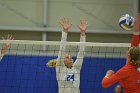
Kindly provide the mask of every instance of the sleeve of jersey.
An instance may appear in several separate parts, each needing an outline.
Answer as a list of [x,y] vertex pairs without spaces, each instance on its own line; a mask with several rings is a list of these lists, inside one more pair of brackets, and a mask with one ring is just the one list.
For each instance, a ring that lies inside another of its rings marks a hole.
[[0,53],[0,63],[4,55],[2,53],[1,55],[1,50]]
[[[63,65],[64,58],[65,54],[65,47],[67,46],[63,45],[60,45],[59,51],[58,54],[58,59],[57,57],[58,63],[57,61],[56,65]],[[62,30],[61,42],[66,42],[67,40],[67,33],[63,31]]]
[[132,36],[131,47],[135,46],[139,46],[139,34],[133,34]]
[[[75,66],[80,67],[82,66],[83,62],[84,54],[85,50],[85,46],[80,46],[79,51],[77,55],[77,58],[75,62]],[[86,36],[84,35],[83,37],[81,34],[80,41],[81,42],[85,42],[86,40]]]
[[128,75],[126,70],[122,69],[121,69],[116,73],[114,74],[110,77],[104,77],[102,81],[102,87],[105,88],[109,87],[115,83],[127,77]]

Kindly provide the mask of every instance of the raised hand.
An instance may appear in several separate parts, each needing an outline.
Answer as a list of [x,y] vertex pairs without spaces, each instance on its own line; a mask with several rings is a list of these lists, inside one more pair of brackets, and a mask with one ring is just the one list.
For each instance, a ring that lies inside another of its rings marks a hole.
[[79,28],[82,35],[85,35],[86,29],[87,31],[88,24],[86,20],[81,20],[79,26],[78,24],[78,28]]
[[62,25],[64,33],[65,32],[66,32],[71,28],[72,24],[68,22],[70,21],[69,20],[65,18],[63,18],[60,22],[61,26]]
[[6,52],[10,47],[10,41],[8,41],[9,40],[14,40],[14,39],[13,35],[9,35],[9,33],[6,38],[6,39],[3,37],[2,38],[3,40],[7,40],[7,41],[5,41],[2,47],[1,54],[5,54]]

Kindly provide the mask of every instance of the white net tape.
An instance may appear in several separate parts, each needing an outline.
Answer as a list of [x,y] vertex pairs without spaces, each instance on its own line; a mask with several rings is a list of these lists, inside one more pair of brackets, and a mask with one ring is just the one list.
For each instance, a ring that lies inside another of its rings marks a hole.
[[[130,43],[105,43],[89,42],[68,42],[52,41],[37,41],[21,40],[13,40],[11,41],[7,41],[12,43],[11,44],[10,48],[8,52],[10,54],[16,54],[14,53],[21,55],[41,55],[39,56],[44,55],[42,56],[47,55],[57,55],[59,50],[59,46],[61,45],[65,45],[67,46],[66,51],[67,51],[73,55],[77,56],[76,55],[76,52],[78,52],[78,47],[81,46],[85,46],[86,48],[85,52],[85,56],[89,56],[93,55],[91,56],[105,57],[103,56],[109,57],[113,57],[111,56],[117,57],[125,57],[126,50],[127,50],[129,46],[130,48]],[[6,41],[2,40],[0,42],[1,47],[2,45],[2,44]],[[121,53],[121,56],[120,55]]]

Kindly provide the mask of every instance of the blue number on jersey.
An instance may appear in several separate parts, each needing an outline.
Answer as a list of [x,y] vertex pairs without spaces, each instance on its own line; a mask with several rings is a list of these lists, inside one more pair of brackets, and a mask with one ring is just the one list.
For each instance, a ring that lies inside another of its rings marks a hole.
[[66,79],[68,81],[74,81],[74,74],[67,74]]

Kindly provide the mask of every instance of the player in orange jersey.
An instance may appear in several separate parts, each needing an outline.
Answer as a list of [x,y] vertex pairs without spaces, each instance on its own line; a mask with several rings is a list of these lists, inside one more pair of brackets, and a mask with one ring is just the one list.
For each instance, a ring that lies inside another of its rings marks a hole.
[[140,71],[136,68],[140,67],[140,47],[131,47],[128,51],[126,57],[126,65],[121,68],[120,70],[115,73],[114,72],[113,70],[108,70],[105,77],[103,78],[102,83],[102,87],[105,88],[106,88],[119,81],[121,86],[123,87],[124,91],[124,93],[140,93]]
[[102,87],[105,88],[106,88],[112,85],[117,82],[120,82],[120,84],[123,88],[124,89],[124,93],[140,93],[140,68],[139,70],[140,66],[140,47],[138,47],[139,43],[139,33],[138,35],[139,27],[139,22],[138,17],[135,21],[134,26],[134,33],[132,38],[131,47],[127,52],[126,55],[126,65],[124,66],[119,70],[118,70],[115,74],[113,70],[108,70],[105,76],[102,81]]

